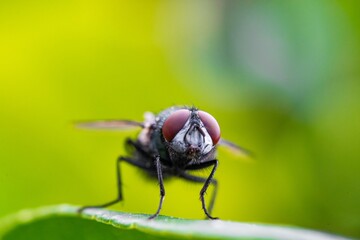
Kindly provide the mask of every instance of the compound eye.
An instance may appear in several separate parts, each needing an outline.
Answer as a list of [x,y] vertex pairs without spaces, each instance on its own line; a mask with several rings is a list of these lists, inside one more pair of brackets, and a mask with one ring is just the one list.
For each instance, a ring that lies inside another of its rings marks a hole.
[[213,145],[217,144],[220,139],[220,128],[216,120],[213,116],[206,112],[202,111],[198,111],[199,116],[205,127],[207,131],[212,139],[213,143]]
[[165,121],[162,128],[162,132],[165,139],[169,142],[170,142],[183,127],[190,116],[190,111],[186,109],[180,109],[170,114],[170,115]]

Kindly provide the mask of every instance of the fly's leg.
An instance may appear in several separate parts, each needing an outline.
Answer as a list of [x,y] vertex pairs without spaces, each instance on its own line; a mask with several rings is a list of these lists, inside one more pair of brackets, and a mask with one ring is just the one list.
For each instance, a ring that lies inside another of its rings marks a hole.
[[120,165],[121,161],[124,161],[130,164],[146,170],[147,170],[150,168],[147,166],[142,162],[140,162],[130,158],[120,156],[117,160],[116,162],[117,176],[117,181],[118,195],[116,199],[112,201],[99,205],[94,205],[81,207],[78,211],[80,213],[86,209],[89,208],[104,208],[110,206],[119,202],[123,199],[122,190],[121,174],[120,169]]
[[155,160],[155,167],[159,184],[160,190],[160,199],[157,211],[152,215],[148,218],[151,219],[153,219],[157,217],[159,214],[161,210],[163,203],[165,195],[165,190],[163,180],[162,169],[162,165],[160,160],[160,156],[157,154],[153,157],[152,157],[150,153],[144,150],[142,146],[138,143],[134,141],[131,139],[127,139],[126,143],[129,145],[134,147],[138,152],[142,154],[146,157],[150,157],[154,158]]
[[198,163],[200,164],[196,164],[188,165],[186,168],[186,170],[196,170],[206,168],[212,166],[214,166],[213,167],[210,174],[207,179],[206,179],[203,187],[200,192],[200,199],[202,203],[202,207],[204,211],[204,212],[209,219],[219,219],[215,217],[212,217],[206,207],[204,196],[209,186],[213,179],[213,177],[218,165],[218,160],[214,159],[209,161]]
[[156,155],[158,156],[155,156],[155,163],[157,174],[160,190],[160,200],[157,211],[151,216],[150,215],[149,219],[153,219],[157,217],[159,214],[161,210],[163,202],[165,195],[165,190],[163,181],[162,170],[160,159],[160,156]]
[[[214,205],[218,189],[218,184],[217,180],[213,178],[210,183],[211,184],[213,184],[214,188],[209,205],[208,210],[209,214],[211,215]],[[202,177],[192,175],[188,174],[185,172],[181,172],[179,176],[184,179],[190,181],[200,183],[205,183],[207,179]]]

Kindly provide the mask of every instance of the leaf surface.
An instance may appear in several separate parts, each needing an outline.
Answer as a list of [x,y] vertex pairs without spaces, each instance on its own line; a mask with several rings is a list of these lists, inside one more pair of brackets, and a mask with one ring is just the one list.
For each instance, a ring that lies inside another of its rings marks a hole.
[[142,214],[133,214],[102,209],[87,209],[81,214],[77,213],[78,207],[69,205],[58,205],[29,210],[24,210],[18,213],[0,220],[0,239],[7,240],[38,239],[36,240],[50,239],[54,240],[67,239],[78,239],[76,240],[88,239],[92,240],[103,239],[117,240],[138,239],[150,240],[155,239],[231,239],[256,240],[341,240],[345,238],[315,231],[298,228],[272,225],[246,223],[218,220],[190,220],[164,216],[160,216],[153,220],[147,220],[150,215]]

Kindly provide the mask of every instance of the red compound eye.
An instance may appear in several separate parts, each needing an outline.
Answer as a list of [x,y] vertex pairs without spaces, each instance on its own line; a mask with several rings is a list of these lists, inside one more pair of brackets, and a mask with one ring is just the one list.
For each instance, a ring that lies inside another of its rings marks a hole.
[[167,141],[171,141],[182,128],[190,116],[190,111],[186,109],[180,109],[170,114],[170,115],[165,121],[162,128],[162,132],[164,137]]
[[220,139],[220,128],[216,120],[213,116],[206,112],[202,111],[198,111],[199,116],[209,134],[212,139],[214,145],[217,144]]

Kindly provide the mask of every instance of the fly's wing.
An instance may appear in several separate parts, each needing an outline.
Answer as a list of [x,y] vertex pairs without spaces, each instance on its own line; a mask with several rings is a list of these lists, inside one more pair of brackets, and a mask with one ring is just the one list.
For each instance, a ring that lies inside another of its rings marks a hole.
[[124,130],[131,129],[135,127],[139,127],[144,128],[144,124],[140,122],[129,120],[98,120],[94,121],[90,121],[76,122],[75,125],[76,127],[84,129],[90,129],[109,130]]
[[240,146],[236,145],[236,144],[224,139],[220,139],[219,143],[217,144],[224,147],[228,150],[233,154],[236,156],[248,158],[246,159],[252,159],[254,158],[254,154],[250,151]]

